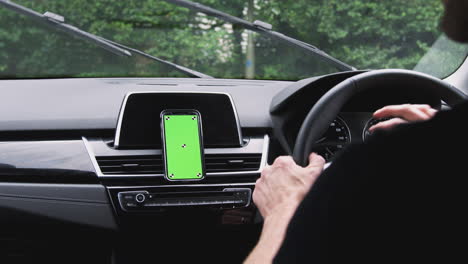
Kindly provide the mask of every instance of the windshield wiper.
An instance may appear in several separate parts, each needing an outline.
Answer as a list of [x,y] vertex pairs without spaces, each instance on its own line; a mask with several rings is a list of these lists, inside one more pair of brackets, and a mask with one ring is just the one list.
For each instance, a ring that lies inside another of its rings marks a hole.
[[12,2],[8,0],[0,0],[0,4],[9,9],[16,12],[30,17],[50,26],[58,28],[66,32],[79,37],[93,42],[99,46],[115,54],[123,56],[132,56],[130,52],[120,48],[99,38],[92,34],[79,29],[71,25],[64,23],[64,19],[62,16],[49,12],[44,13],[46,14],[41,14],[33,10]]
[[301,41],[272,30],[272,26],[270,24],[260,21],[251,22],[228,14],[213,8],[195,2],[184,0],[164,0],[164,1],[188,8],[205,14],[211,16],[213,16],[233,24],[239,25],[249,30],[263,34],[265,34],[285,42],[290,45],[296,46],[308,51],[322,59],[332,64],[338,69],[346,71],[353,71],[357,69],[335,58],[311,44]]
[[8,0],[0,0],[0,4],[9,9],[16,12],[30,17],[47,25],[61,30],[72,35],[92,42],[108,51],[120,56],[132,56],[132,52],[169,66],[191,77],[204,78],[213,78],[213,77],[196,71],[156,57],[139,50],[132,48],[123,45],[93,34],[66,23],[64,17],[54,13],[48,12],[41,14],[33,10],[18,4],[12,2]]
[[98,37],[98,38],[116,46],[132,52],[140,55],[150,59],[164,64],[172,67],[182,72],[191,76],[191,77],[206,78],[214,78],[214,77],[185,67],[162,59],[151,55],[144,52],[124,45],[101,37]]

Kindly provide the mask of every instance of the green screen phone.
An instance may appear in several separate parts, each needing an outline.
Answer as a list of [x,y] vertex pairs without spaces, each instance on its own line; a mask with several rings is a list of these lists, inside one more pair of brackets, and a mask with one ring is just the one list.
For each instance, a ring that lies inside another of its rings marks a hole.
[[165,177],[169,180],[199,180],[204,178],[204,170],[203,147],[201,121],[201,116],[199,112],[195,110],[166,110],[161,113],[162,127],[162,137],[164,149],[165,171]]

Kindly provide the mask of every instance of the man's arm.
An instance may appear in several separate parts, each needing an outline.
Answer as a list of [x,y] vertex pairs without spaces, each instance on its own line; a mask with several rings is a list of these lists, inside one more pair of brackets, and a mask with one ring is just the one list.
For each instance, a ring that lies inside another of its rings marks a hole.
[[[253,194],[253,199],[264,219],[264,223],[261,236],[256,246],[244,263],[271,263],[277,253],[285,238],[287,228],[297,208],[304,198],[307,193],[323,170],[324,162],[323,158],[313,153],[309,158],[310,164],[305,168],[296,165],[291,157],[281,157],[275,160],[272,166],[266,167],[262,173],[261,178],[257,181],[255,190]],[[421,121],[429,119],[435,115],[436,111],[427,105],[416,105],[407,104],[403,105],[387,106],[374,112],[374,118],[380,118],[393,117],[393,119],[380,123],[371,128],[371,132],[378,129],[389,129],[399,124],[415,121]]]

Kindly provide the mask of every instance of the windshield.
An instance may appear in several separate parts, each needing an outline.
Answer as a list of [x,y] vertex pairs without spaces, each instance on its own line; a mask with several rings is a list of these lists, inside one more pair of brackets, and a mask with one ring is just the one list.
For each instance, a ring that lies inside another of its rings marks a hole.
[[[204,74],[195,76],[212,76],[218,78],[288,80],[297,80],[313,76],[342,71],[332,63],[322,59],[311,52],[264,34],[247,30],[239,25],[164,1],[150,0],[103,1],[81,0],[47,0],[39,1],[15,0],[14,2],[41,13],[48,11],[62,15],[67,23],[91,33],[144,52],[150,55]],[[459,67],[468,52],[467,46],[451,42],[441,34],[438,23],[443,8],[440,0],[393,0],[389,1],[367,0],[201,0],[197,2],[251,22],[261,20],[271,24],[274,30],[318,47],[335,58],[358,69],[404,68],[413,69],[431,74],[437,77],[446,77]],[[75,37],[60,30],[40,23],[31,18],[0,6],[0,78],[110,77],[195,77],[184,71],[133,52],[131,56],[117,55],[91,42]]]

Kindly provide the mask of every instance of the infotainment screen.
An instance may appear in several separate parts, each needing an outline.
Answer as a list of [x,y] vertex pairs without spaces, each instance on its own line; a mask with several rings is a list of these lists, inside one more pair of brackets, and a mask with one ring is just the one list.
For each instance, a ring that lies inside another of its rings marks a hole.
[[192,180],[201,179],[204,177],[202,133],[201,124],[201,117],[198,111],[192,110],[166,110],[161,113],[162,124],[162,135],[165,165],[165,175],[168,180]]
[[162,148],[162,144],[161,137],[156,135],[161,135],[160,116],[161,112],[166,109],[196,109],[202,115],[202,129],[205,147],[238,147],[242,145],[242,139],[239,121],[235,107],[229,94],[223,93],[169,92],[133,92],[128,94],[124,99],[119,116],[116,132],[114,145],[118,148]]

